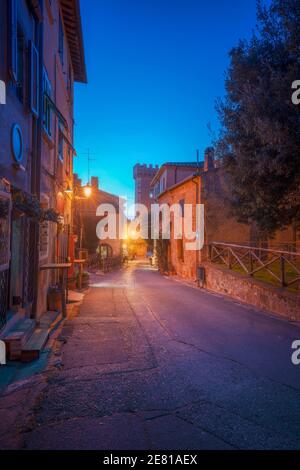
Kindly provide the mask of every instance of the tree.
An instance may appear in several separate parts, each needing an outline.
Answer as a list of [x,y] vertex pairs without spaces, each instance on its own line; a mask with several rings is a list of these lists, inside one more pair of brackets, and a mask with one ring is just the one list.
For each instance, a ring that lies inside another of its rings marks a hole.
[[290,224],[300,223],[300,108],[292,104],[292,83],[300,77],[300,0],[272,0],[268,8],[259,0],[257,7],[258,26],[250,41],[242,41],[230,51],[230,65],[226,79],[226,95],[224,100],[218,100],[217,109],[222,126],[219,138],[216,143],[217,154],[223,161],[225,169],[229,177],[230,188],[230,199],[233,211],[239,221],[248,223],[255,222],[263,236],[272,236],[277,229],[281,229]]

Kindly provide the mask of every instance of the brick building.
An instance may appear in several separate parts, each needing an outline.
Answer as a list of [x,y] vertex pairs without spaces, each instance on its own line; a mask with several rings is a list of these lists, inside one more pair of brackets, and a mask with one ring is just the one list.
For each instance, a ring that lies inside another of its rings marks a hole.
[[[204,248],[200,251],[188,251],[183,248],[188,240],[184,236],[182,240],[174,240],[174,229],[171,230],[171,239],[162,244],[164,253],[163,260],[163,269],[187,279],[196,280],[197,274],[197,268],[207,257],[207,245],[212,242],[220,242],[258,246],[261,242],[254,225],[240,223],[232,216],[228,196],[228,182],[224,170],[214,158],[214,152],[212,148],[208,148],[205,153],[204,162],[197,168],[193,167],[190,175],[175,183],[174,168],[171,164],[164,164],[150,186],[155,196],[154,201],[160,204],[166,204],[170,206],[174,204],[190,204],[194,206],[198,203],[204,205],[205,215],[204,238]],[[295,233],[291,226],[284,230],[277,231],[273,239],[263,242],[265,246],[285,249],[295,245]],[[192,224],[195,231],[195,213]]]
[[0,1],[0,79],[6,84],[6,104],[0,106],[0,207],[8,200],[8,210],[0,218],[1,242],[0,253],[0,329],[13,312],[23,311],[28,318],[37,319],[47,310],[47,296],[48,286],[58,279],[49,271],[42,272],[40,268],[44,263],[65,260],[69,257],[69,242],[72,235],[72,197],[66,188],[73,186],[73,121],[74,81],[86,83],[86,74],[81,26],[80,5],[78,0],[7,0]]
[[[171,214],[171,239],[163,242],[163,264],[162,269],[186,279],[197,280],[197,268],[206,257],[207,253],[206,245],[211,241],[238,242],[247,242],[250,238],[250,226],[238,223],[230,214],[230,209],[225,197],[226,189],[226,182],[222,169],[217,167],[214,161],[212,149],[206,149],[204,162],[199,166],[192,165],[190,175],[173,184],[168,183],[174,181],[174,167],[169,164],[164,165],[165,170],[161,172],[159,189],[163,189],[156,195],[156,201],[160,204],[179,204],[182,208],[185,203],[194,206],[203,203],[205,212],[204,240],[205,246],[201,251],[191,251],[185,250],[185,243],[190,242],[183,233],[183,238],[178,240],[174,238],[174,223],[173,214]],[[193,230],[196,231],[195,211],[193,217]],[[166,180],[166,186],[162,185],[161,180],[164,176]],[[159,179],[155,178],[152,184],[158,184]]]
[[[88,250],[89,255],[92,256],[98,253],[101,259],[113,264],[119,264],[122,260],[122,254],[123,238],[119,236],[119,227],[118,218],[120,210],[122,210],[122,200],[116,195],[104,191],[99,188],[99,181],[97,177],[91,177],[91,196],[87,199],[79,196],[75,201],[74,220],[74,231],[77,235],[77,242],[76,246],[77,250],[83,249]],[[116,238],[108,238],[104,240],[100,240],[97,236],[96,229],[98,222],[102,219],[96,213],[97,209],[100,204],[109,204],[113,206],[116,212],[117,217]],[[74,176],[74,185],[77,189],[77,194],[83,194],[82,182],[75,173]]]
[[170,187],[175,185],[183,180],[188,177],[194,174],[197,170],[203,168],[203,163],[191,162],[170,162],[162,165],[157,172],[152,180],[150,184],[150,195],[152,202],[163,192]]

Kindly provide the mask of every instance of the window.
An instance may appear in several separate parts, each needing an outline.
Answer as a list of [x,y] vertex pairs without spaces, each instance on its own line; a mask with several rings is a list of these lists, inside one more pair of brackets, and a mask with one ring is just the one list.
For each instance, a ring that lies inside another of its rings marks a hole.
[[25,77],[26,68],[25,57],[25,41],[23,32],[21,27],[18,23],[17,30],[17,77],[16,90],[17,96],[20,102],[24,104]]
[[64,142],[63,135],[60,131],[59,133],[58,146],[58,157],[61,162],[65,161],[64,160]]
[[59,19],[59,54],[62,66],[64,63],[64,37],[63,24],[62,19],[60,14]]
[[8,2],[9,8],[9,35],[10,49],[9,64],[10,74],[14,84],[17,84],[18,79],[17,72],[18,43],[17,34],[17,5],[16,0],[12,0]]
[[184,211],[185,201],[186,200],[182,199],[180,201],[179,199],[179,203],[181,210],[181,214],[183,218],[185,214]]
[[51,137],[51,117],[52,119],[51,104],[49,97],[51,100],[51,84],[48,77],[46,70],[44,66],[43,73],[43,123],[44,129],[48,135],[49,136]]
[[184,251],[183,242],[183,238],[177,240],[177,254],[178,260],[184,262]]
[[38,52],[33,42],[31,40],[30,45],[30,108],[33,114],[38,118],[39,110],[39,59]]
[[69,174],[71,173],[71,169],[72,155],[72,151],[69,145],[68,147],[67,156],[66,169],[66,173]]

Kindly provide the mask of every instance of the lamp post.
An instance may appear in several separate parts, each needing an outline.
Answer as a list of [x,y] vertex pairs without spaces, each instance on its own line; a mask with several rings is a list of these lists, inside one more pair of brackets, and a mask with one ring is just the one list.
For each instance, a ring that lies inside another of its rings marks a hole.
[[[63,192],[70,197],[72,206],[71,211],[72,229],[74,226],[74,214],[76,210],[76,201],[89,199],[92,195],[92,188],[89,183],[83,187],[77,185],[73,185],[73,189],[70,185],[70,183],[67,183],[66,188]],[[78,227],[80,231],[79,236],[79,249],[82,250],[83,227],[81,219]],[[80,265],[80,283],[81,285],[82,269],[82,265]],[[72,242],[74,254],[73,252],[74,258],[73,262],[75,259],[75,248]],[[69,247],[68,249],[68,256],[69,254]],[[78,228],[76,233],[78,234]],[[78,260],[75,262],[79,262]],[[69,240],[68,243],[69,246]],[[72,232],[73,234],[73,229]]]
[[[83,187],[74,185],[72,190],[69,183],[68,182],[66,189],[65,188],[64,192],[69,195],[75,207],[74,203],[79,200],[85,200],[89,199],[92,195],[92,187],[89,182],[84,186]],[[80,250],[82,247],[82,237],[83,227],[81,223],[80,228]]]

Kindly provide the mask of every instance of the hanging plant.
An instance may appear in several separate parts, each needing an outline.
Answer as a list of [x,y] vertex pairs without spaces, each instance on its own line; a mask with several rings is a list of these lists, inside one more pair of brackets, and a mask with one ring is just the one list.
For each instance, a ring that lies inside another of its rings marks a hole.
[[56,212],[52,209],[51,208],[49,209],[42,210],[41,216],[40,217],[40,221],[48,221],[59,224],[61,223],[61,218],[60,214]]
[[48,221],[59,224],[61,219],[59,214],[52,209],[43,209],[37,197],[21,190],[17,189],[13,189],[12,195],[12,199],[13,209],[24,214],[28,217],[36,219],[40,222]]
[[21,190],[17,189],[13,189],[12,194],[12,199],[13,209],[26,215],[32,218],[40,218],[42,210],[38,199],[34,196]]
[[0,219],[4,219],[8,216],[9,212],[9,201],[7,200],[0,200]]

